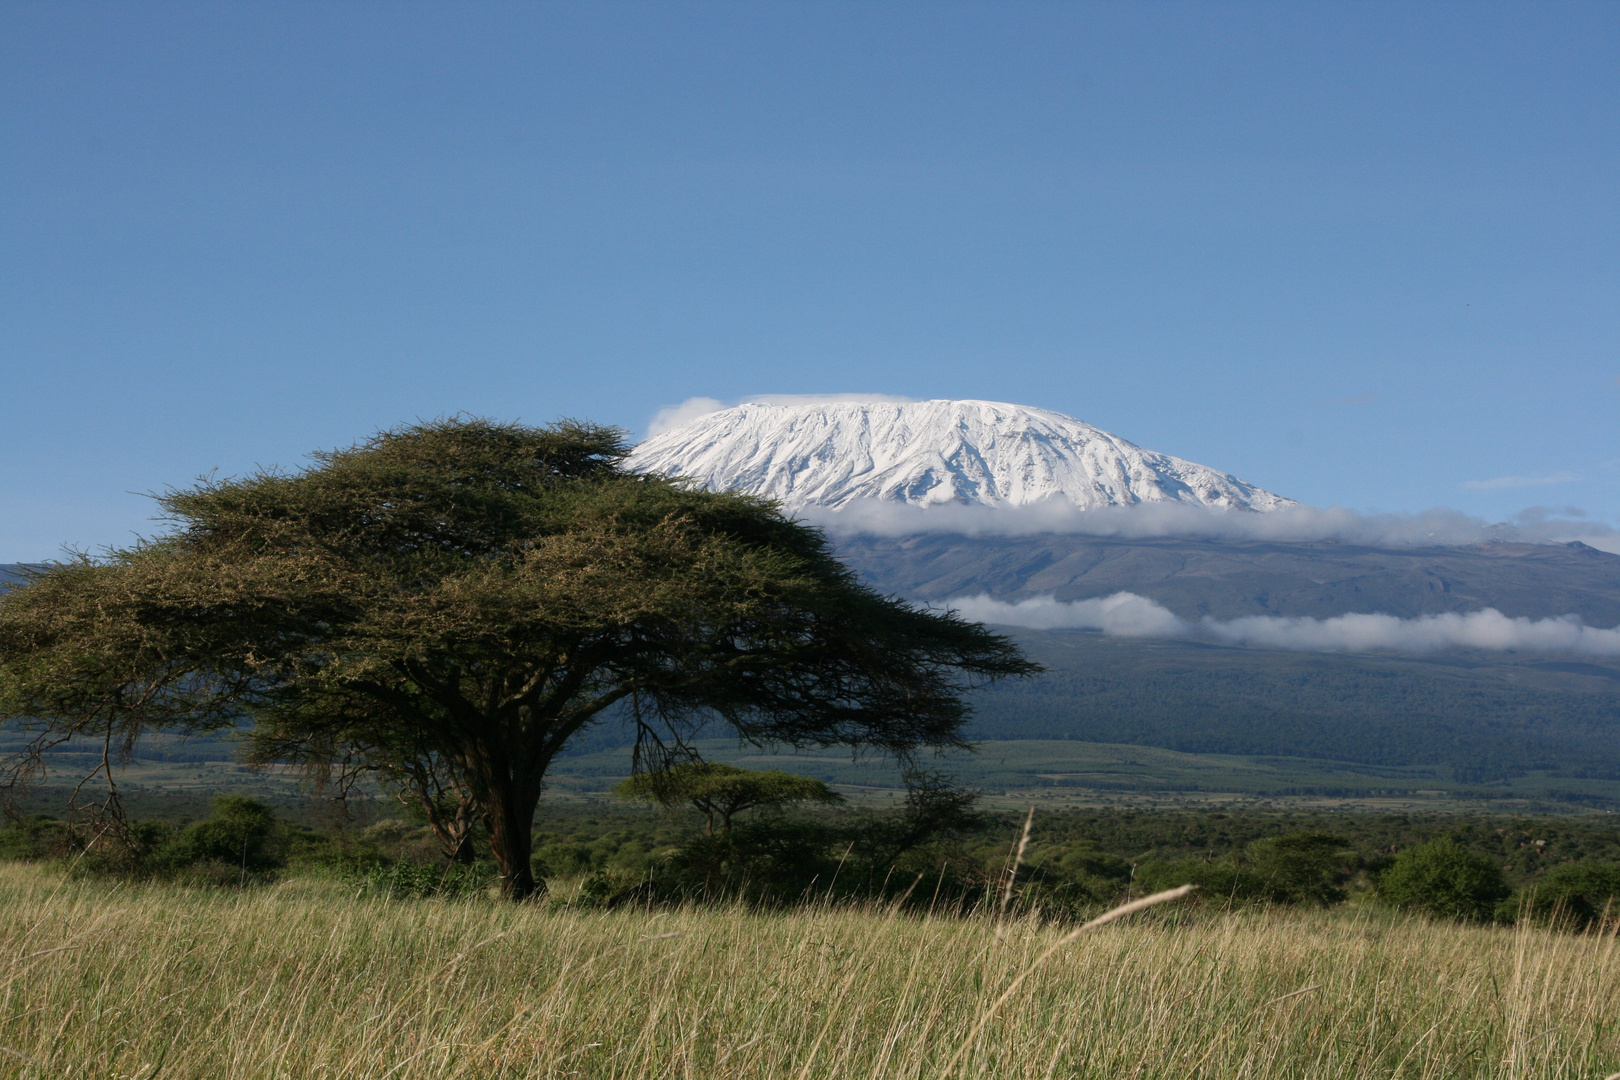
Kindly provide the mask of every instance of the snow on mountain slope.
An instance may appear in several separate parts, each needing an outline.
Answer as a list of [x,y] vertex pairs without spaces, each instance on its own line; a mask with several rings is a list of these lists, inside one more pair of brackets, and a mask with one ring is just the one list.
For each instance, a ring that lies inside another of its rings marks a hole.
[[641,471],[688,477],[713,490],[734,489],[779,499],[790,511],[812,506],[840,508],[859,498],[922,505],[949,503],[992,506],[1022,506],[1058,497],[1081,509],[1148,503],[1178,502],[1214,508],[1266,511],[1299,505],[1218,470],[1144,449],[1076,419],[1050,410],[978,400],[919,402],[750,403],[716,412],[648,439],[635,448],[628,464]]

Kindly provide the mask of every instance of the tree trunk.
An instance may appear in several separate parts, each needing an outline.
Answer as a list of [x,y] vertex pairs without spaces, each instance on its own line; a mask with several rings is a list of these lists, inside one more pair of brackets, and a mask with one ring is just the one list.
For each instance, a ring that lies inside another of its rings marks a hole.
[[447,857],[449,861],[457,865],[468,867],[472,866],[475,860],[475,853],[471,831],[469,829],[459,833]]
[[454,863],[465,866],[470,866],[474,863],[475,855],[473,841],[473,830],[477,818],[475,803],[469,795],[464,794],[459,798],[453,829],[454,843],[450,858]]
[[417,800],[428,819],[429,825],[439,842],[443,853],[450,862],[465,866],[473,865],[475,857],[472,833],[476,820],[476,804],[470,795],[464,792],[459,793],[456,812],[453,820],[446,820],[441,813],[436,800],[428,790],[425,781],[419,781],[416,790]]
[[532,827],[539,796],[538,788],[532,793],[513,789],[516,785],[502,785],[506,790],[493,792],[488,804],[488,815],[491,849],[501,871],[502,894],[509,899],[521,901],[544,893],[544,882],[537,882],[532,870]]

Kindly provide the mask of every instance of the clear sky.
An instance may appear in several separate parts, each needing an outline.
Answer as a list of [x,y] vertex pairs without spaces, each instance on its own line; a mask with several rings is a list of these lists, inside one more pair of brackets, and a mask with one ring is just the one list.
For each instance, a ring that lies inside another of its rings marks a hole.
[[279,462],[411,419],[463,412],[535,422],[575,415],[642,431],[658,409],[697,396],[846,392],[995,399],[1048,407],[1313,504],[1407,512],[1444,505],[1497,520],[1529,506],[1578,507],[1620,525],[1620,3],[814,3],[662,4],[28,3],[0,2],[0,562],[53,556],[61,544],[115,545],[153,527],[142,491]]

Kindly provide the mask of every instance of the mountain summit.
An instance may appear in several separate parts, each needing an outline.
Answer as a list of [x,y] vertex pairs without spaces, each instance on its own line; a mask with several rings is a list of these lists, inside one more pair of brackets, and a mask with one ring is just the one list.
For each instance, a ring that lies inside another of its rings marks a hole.
[[809,506],[839,508],[859,498],[922,505],[949,503],[1014,507],[1062,497],[1081,510],[1153,502],[1179,502],[1215,508],[1268,511],[1298,504],[1218,470],[1144,449],[1061,412],[980,400],[932,400],[923,402],[750,403],[708,414],[680,427],[654,435],[635,448],[628,465],[640,471],[688,477],[713,490],[731,489],[776,498],[792,511]]

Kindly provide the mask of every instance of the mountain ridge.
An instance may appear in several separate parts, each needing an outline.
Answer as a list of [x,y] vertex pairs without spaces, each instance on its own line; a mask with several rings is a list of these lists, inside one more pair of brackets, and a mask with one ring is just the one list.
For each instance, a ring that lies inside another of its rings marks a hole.
[[712,490],[736,490],[777,499],[791,511],[810,506],[840,508],[857,499],[876,499],[922,506],[949,503],[991,506],[1025,506],[1060,498],[1080,509],[1176,502],[1223,510],[1267,511],[1300,505],[1227,473],[1141,447],[1063,413],[1000,402],[938,399],[924,402],[871,402],[747,403],[705,415],[679,427],[653,435],[633,450],[628,465],[639,471],[687,477]]
[[1254,541],[1166,538],[1127,539],[1045,533],[1026,537],[969,537],[949,533],[892,537],[861,535],[839,537],[838,554],[876,588],[926,602],[939,602],[975,593],[1010,602],[1045,595],[1064,601],[1098,598],[1126,590],[1154,600],[1184,619],[1274,615],[1328,618],[1350,612],[1391,614],[1402,618],[1494,608],[1511,617],[1556,618],[1575,613],[1591,626],[1620,626],[1620,557],[1576,542],[1563,545],[1495,542],[1462,547],[1389,548],[1324,541]]

